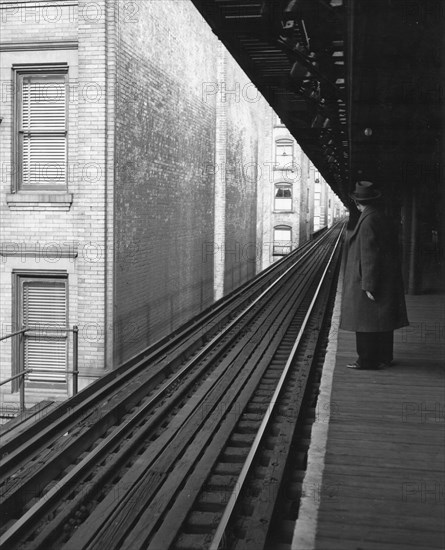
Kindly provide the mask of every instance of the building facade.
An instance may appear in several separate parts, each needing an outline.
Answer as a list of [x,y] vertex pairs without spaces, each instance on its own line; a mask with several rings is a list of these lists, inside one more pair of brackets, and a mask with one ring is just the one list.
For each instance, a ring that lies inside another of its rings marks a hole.
[[[132,357],[253,276],[257,269],[255,250],[257,239],[257,195],[262,186],[260,166],[271,136],[268,106],[211,31],[191,2],[105,1],[66,0],[15,2],[0,0],[0,56],[2,92],[0,138],[2,165],[0,213],[0,277],[2,337],[27,327],[26,333],[1,341],[0,381],[29,368],[26,384],[27,402],[64,398],[72,393],[73,335],[68,329],[78,325],[80,388]],[[18,400],[18,380],[0,387],[3,402]]]
[[263,240],[261,268],[264,269],[314,236],[312,235],[325,227],[329,227],[336,221],[345,215],[345,209],[339,198],[335,194],[276,114],[272,112],[270,122],[272,129],[272,139],[270,145],[270,176],[264,183],[262,209],[263,224],[262,228]]
[[[314,230],[314,213],[319,212],[317,225],[325,224],[326,212],[316,204],[313,166],[190,1],[60,0],[0,1],[0,66],[1,76],[0,285],[2,337],[23,329],[27,330],[0,342],[0,382],[27,370],[26,391],[28,405],[43,399],[63,399],[72,394],[73,326],[78,327],[79,389],[128,360],[258,273],[263,268],[309,238]],[[18,401],[19,378],[0,387],[2,403]]]

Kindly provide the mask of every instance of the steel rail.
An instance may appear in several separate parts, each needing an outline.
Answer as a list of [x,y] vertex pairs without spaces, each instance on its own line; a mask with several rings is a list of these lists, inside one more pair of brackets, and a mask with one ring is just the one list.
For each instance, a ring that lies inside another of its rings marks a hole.
[[[43,526],[35,539],[30,544],[29,548],[36,550],[42,548],[47,548],[51,544],[61,544],[60,538],[52,538],[50,534],[54,532],[60,533],[60,528],[63,527],[64,523],[68,522],[69,518],[74,517],[74,512],[76,512],[82,504],[83,497],[77,498],[78,503],[72,507],[69,503],[67,509],[63,504],[59,503],[59,508],[61,511],[54,520],[51,520],[48,525]],[[110,523],[110,527],[114,527],[113,516],[108,516],[107,514],[109,514],[111,505],[115,506],[115,502],[113,498],[107,498],[113,495],[108,493],[104,500],[100,499],[100,506],[102,506],[102,514],[96,515],[96,510],[90,514],[88,521],[91,525],[87,527],[88,523],[85,525],[79,525],[79,530],[83,529],[84,533],[84,538],[90,533],[92,528],[94,531],[94,525],[101,525],[105,521],[104,518],[106,514],[107,520],[107,522]],[[76,542],[72,541],[71,547],[69,542],[66,548],[76,548],[76,550],[84,547],[85,542],[86,541],[82,540],[82,534],[79,540],[79,537],[75,538]],[[155,449],[151,450],[151,447],[148,448],[141,457],[147,457],[142,460],[144,465],[143,467],[144,469],[149,468],[148,464],[145,460],[151,460],[153,451],[157,448],[155,444]],[[102,477],[103,480],[108,474],[104,472],[99,474],[99,476],[95,475],[94,483],[95,483],[97,487],[97,483],[102,484],[104,487],[104,482],[97,481],[97,477],[98,478]],[[90,488],[89,485],[86,489],[88,493],[88,499],[94,499],[92,495],[98,490],[93,488],[90,492]],[[144,484],[144,482],[139,478],[133,476],[135,481],[131,481],[137,485]],[[114,464],[118,464],[118,468],[125,467],[121,466],[122,462],[115,459],[113,459]],[[98,548],[101,548],[101,537],[98,531],[97,533],[99,544]],[[170,471],[170,469],[166,464],[161,471]],[[299,280],[303,281],[306,280],[306,277],[301,277],[300,275]],[[84,493],[81,485],[79,490],[83,495]],[[107,487],[106,492],[110,493],[111,489]],[[116,542],[113,535],[111,535],[111,540]],[[150,489],[153,490],[152,484],[150,481]],[[281,300],[285,300],[285,296],[281,296]],[[130,486],[128,480],[124,484]],[[129,497],[132,502],[135,497]],[[141,496],[145,497],[145,491]],[[82,513],[87,514],[86,509]],[[277,305],[277,311],[280,309]],[[287,285],[290,283],[287,281]],[[91,481],[87,482],[91,484]],[[63,515],[65,519],[62,518]],[[322,253],[322,250],[319,251]],[[284,289],[280,289],[281,291]],[[216,382],[212,382],[215,384]],[[164,444],[164,440],[162,443]],[[138,451],[138,455],[140,454]]]
[[290,354],[266,412],[248,455],[230,496],[226,507],[210,546],[208,550],[218,550],[224,537],[227,526],[236,504],[241,493],[241,489],[245,482],[253,461],[256,455],[261,441],[268,425],[289,370],[293,362],[316,301],[318,297],[328,271],[342,236],[342,232],[340,232],[334,247],[310,305],[296,339]]
[[[116,374],[104,385],[102,380],[98,390],[93,392],[94,384],[86,388],[76,396],[56,407],[46,416],[19,434],[17,438],[9,440],[3,447],[3,454],[0,464],[0,476],[5,476],[7,472],[14,469],[24,457],[29,458],[29,452],[31,448],[39,448],[39,442],[44,441],[47,445],[48,439],[57,437],[61,432],[65,433],[77,424],[78,418],[84,416],[89,409],[94,410],[95,404],[106,399],[111,399],[113,393],[121,390],[123,385],[132,380],[153,357],[163,352],[156,352],[152,355],[144,358],[130,368]],[[319,239],[311,244],[306,252],[300,255],[297,259],[281,276],[285,275],[292,267],[296,265],[327,238],[330,233],[329,231]],[[154,369],[151,373],[147,374],[147,378],[144,383],[148,383],[162,373]],[[168,342],[163,346],[168,347]],[[71,409],[70,404],[75,404]],[[228,316],[233,312],[229,311]]]
[[[172,345],[172,339],[179,337],[184,338],[185,335],[189,335],[207,323],[209,319],[213,319],[216,312],[221,312],[240,297],[251,291],[256,286],[266,285],[268,277],[272,277],[290,261],[298,261],[300,255],[306,248],[315,249],[322,241],[327,240],[331,232],[341,223],[341,221],[336,223],[324,233],[320,235],[314,240],[307,241],[302,245],[280,260],[269,266],[251,280],[245,283],[222,298],[213,304],[203,312],[193,319],[187,322],[171,334],[154,343],[149,349],[161,345],[168,348]],[[148,351],[144,350],[126,361],[113,372],[136,361],[140,361],[142,355]]]
[[[179,347],[184,343],[178,340],[193,337],[193,332],[198,333],[217,312],[223,316],[229,317],[233,314],[230,308],[239,297],[255,288],[255,286],[268,285],[267,278],[273,277],[276,270],[282,269],[290,261],[290,256],[272,265],[258,276],[221,300],[217,302],[216,307],[211,306],[210,311],[206,310],[202,318],[190,325],[186,324],[185,330],[178,329],[179,333],[164,338],[158,342],[161,347],[153,349],[157,343],[130,359],[123,365],[85,388],[75,396],[57,406],[44,418],[28,427],[7,443],[3,449],[3,455],[0,465],[0,475],[5,475],[10,463],[14,466],[21,460],[20,456],[27,455],[31,445],[36,446],[41,439],[47,442],[48,438],[57,436],[61,431],[65,432],[77,423],[77,418],[85,414],[88,408],[94,409],[95,402],[109,398],[125,384],[139,374],[143,375],[142,371],[149,361],[156,361],[160,363],[173,353],[170,348],[175,345]],[[292,266],[296,264],[311,251],[317,248],[336,228],[337,224],[315,241],[309,241],[292,253]],[[161,372],[153,372],[148,375],[147,383],[158,376]],[[250,299],[247,297],[234,307],[242,307],[242,303]],[[202,335],[189,346],[193,347]],[[308,248],[306,252],[302,250]]]
[[[219,385],[221,380],[227,375],[227,368],[222,368],[219,377],[213,377],[213,379],[205,392],[202,392],[202,387],[197,391],[202,393],[201,394],[200,400],[195,402],[193,409],[186,417],[181,419],[177,424],[175,428],[175,433],[183,431],[183,425],[187,430],[190,425],[190,419],[193,415],[193,411],[199,410],[203,403],[205,403],[207,398],[214,390]],[[152,468],[157,460],[164,452],[168,444],[176,436],[170,434],[168,441],[165,436],[162,442],[162,449],[155,442],[153,447],[149,447],[140,458],[143,463],[143,470],[147,471]],[[93,521],[93,524],[100,525],[105,524],[104,516],[107,517],[106,523],[113,523],[111,516],[112,512],[114,515],[114,509],[117,505],[115,498],[109,499],[109,493],[100,504],[103,513],[98,513],[98,519],[94,521],[96,510],[91,514],[87,521]],[[58,518],[46,527],[46,533],[44,532],[45,528],[37,535],[35,544],[31,544],[30,548],[34,549],[34,550],[48,547],[48,542],[50,539],[50,533],[53,531],[58,530],[62,520]],[[119,481],[133,488],[143,483],[138,476],[138,481],[131,481],[133,482],[124,481],[125,478]],[[74,542],[67,543],[67,548],[71,547],[76,549],[86,547],[77,540]],[[63,514],[68,522],[69,516],[69,512],[67,513],[64,506]],[[84,525],[78,529],[84,528],[85,533],[89,533],[90,531],[87,526]],[[99,538],[99,546],[101,543],[101,535],[97,532],[94,536]],[[166,466],[160,469],[163,471],[168,471],[170,467]],[[278,314],[280,307],[273,304]],[[129,496],[130,501],[134,500],[135,496]],[[243,349],[238,349],[237,354],[242,353]],[[153,485],[151,482],[150,486],[150,490],[153,490]],[[285,297],[281,296],[281,300],[284,301]],[[101,483],[95,479],[94,483]],[[76,509],[81,504],[77,503]],[[264,315],[264,309],[260,312]],[[261,330],[261,327],[257,327],[257,330]],[[144,474],[141,470],[140,474],[143,476]],[[228,361],[233,364],[233,360]],[[179,449],[177,453],[182,453]],[[210,401],[214,402],[213,397]],[[154,470],[158,471],[157,466]],[[296,294],[298,291],[296,288]],[[117,512],[118,514],[122,512]]]
[[[76,441],[72,442],[71,441],[71,445],[76,444]],[[48,480],[47,478],[45,482],[46,483],[50,482],[49,478]],[[29,486],[29,480],[26,480],[26,484],[27,482]],[[150,403],[148,403],[147,405],[149,408],[150,404]],[[57,457],[56,458],[57,460]]]
[[86,457],[65,476],[45,495],[0,538],[0,547],[4,544],[10,544],[16,539],[22,529],[28,529],[36,517],[40,517],[52,506],[68,492],[72,491],[72,483],[79,479],[93,464],[97,463],[97,458],[102,456],[122,438],[122,434],[127,433],[130,427],[143,417],[156,401],[160,399],[171,386],[177,380],[200,360],[238,323],[264,298],[287,276],[291,274],[314,249],[319,247],[321,241],[318,241],[303,254],[275,280],[252,302],[216,336],[202,348],[198,354],[185,365],[149,399],[147,403],[135,413],[122,425],[103,441]]
[[231,306],[238,299],[256,287],[267,284],[267,279],[274,276],[274,272],[283,268],[283,265],[296,260],[304,249],[312,245],[312,248],[326,238],[330,231],[334,230],[339,222],[337,222],[325,233],[319,236],[313,241],[308,241],[280,260],[269,266],[264,270],[252,279],[246,282],[210,306],[205,310],[168,335],[155,342],[148,348],[136,354],[127,360],[111,373],[105,376],[113,374],[124,368],[128,371],[128,366],[132,366],[150,358],[147,354],[152,350],[158,355],[158,347],[169,350],[176,340],[185,338],[200,330],[202,326],[207,324],[209,320],[213,320],[216,314],[224,314],[224,310]]
[[[180,444],[168,447],[165,443],[166,437],[161,446],[155,442],[140,456],[141,464],[129,470],[128,474],[119,481],[125,487],[131,487],[119,501],[111,493],[99,504],[99,509],[91,514],[87,521],[67,544],[64,548],[76,550],[83,548],[122,547],[112,532],[122,519],[130,514],[133,521],[141,521],[140,514],[148,511],[151,521],[153,517],[146,507],[152,504],[157,509],[155,502],[164,499],[160,494],[165,492],[165,483],[182,484],[181,479],[172,474],[170,478],[163,481],[158,480],[154,483],[151,472],[173,472],[183,464],[187,470],[191,468],[192,458],[184,461],[183,452],[199,453],[200,448],[190,442],[204,433],[209,437],[209,427],[212,422],[218,424],[221,419],[217,404],[206,415],[206,421],[203,420],[202,407],[208,400],[215,405],[234,391],[236,396],[238,386],[243,386],[244,381],[252,379],[247,373],[253,370],[239,369],[238,359],[250,344],[243,343],[242,347],[232,351],[230,355],[223,359],[219,377],[212,376],[207,379],[207,388],[204,393],[200,387],[191,399],[194,401],[192,409],[187,404],[188,414],[184,417],[180,411],[177,417],[178,435],[182,436]],[[287,299],[281,288],[280,304],[273,303],[275,314],[281,316],[282,309],[281,304]],[[153,452],[160,450],[159,460],[152,461]],[[250,346],[250,355],[258,352],[259,346]],[[271,326],[276,331],[280,330],[276,324],[271,321]],[[167,490],[168,497],[175,491],[172,487],[172,491]],[[261,331],[261,325],[257,325],[256,332]],[[127,529],[132,525],[125,521]],[[142,520],[142,527],[147,523]],[[269,311],[265,316],[270,317]],[[178,462],[177,454],[181,457]],[[130,549],[134,545],[130,542]]]
[[44,497],[46,499],[52,498],[50,497],[54,496],[49,494]]
[[[174,475],[171,480],[167,480],[168,488],[163,487],[155,497],[149,502],[142,516],[138,516],[137,525],[133,526],[121,549],[164,548],[173,547],[173,541],[186,520],[187,514],[191,513],[200,490],[218,461],[218,457],[223,454],[228,440],[255,394],[257,388],[264,382],[268,385],[271,377],[278,378],[281,372],[275,375],[276,367],[273,367],[271,361],[280,350],[288,332],[293,332],[292,324],[296,321],[300,325],[303,316],[299,313],[300,309],[304,312],[309,304],[317,283],[311,282],[317,280],[327,258],[327,254],[322,259],[319,255],[315,261],[307,265],[308,269],[297,278],[300,288],[294,293],[297,300],[290,299],[288,290],[294,291],[295,284],[283,286],[283,299],[286,303],[286,312],[280,316],[279,326],[273,320],[270,325],[275,327],[274,333],[267,338],[268,344],[260,343],[249,357],[245,357],[238,365],[240,380],[235,386],[242,389],[228,392],[224,408],[226,412],[223,424],[217,417],[214,434],[204,444],[200,436],[195,462],[190,456],[188,474],[181,474],[181,479]],[[152,519],[152,509],[162,521],[162,525],[154,525]],[[182,491],[175,495],[175,484],[182,486]],[[195,540],[197,548],[206,547]],[[72,545],[66,549],[75,550],[76,546]],[[204,455],[200,452],[205,448]],[[202,428],[208,433],[208,429]]]
[[[155,548],[170,547],[167,537],[174,536],[177,527],[172,525],[159,527],[153,523],[168,513],[173,516],[172,523],[182,523],[182,514],[185,513],[180,504],[177,512],[174,508],[180,501],[187,506],[195,499],[189,491],[194,492],[199,482],[195,477],[192,481],[190,476],[195,476],[195,471],[199,470],[202,474],[219,455],[222,448],[217,445],[211,450],[210,439],[204,445],[200,436],[199,445],[194,444],[187,447],[188,458],[182,465],[169,463],[158,464],[155,471],[178,472],[177,475],[172,473],[162,486],[153,491],[152,481],[131,475],[132,483],[137,484],[139,488],[125,497],[128,502],[112,515],[107,513],[114,504],[113,498],[106,498],[103,502],[103,514],[91,515],[86,525],[82,526],[66,546],[67,550],[77,550],[81,548],[101,548],[101,545],[112,548]],[[305,311],[308,306],[318,278],[322,271],[329,255],[321,249],[317,255],[317,262],[308,262],[306,266],[312,275],[300,273],[297,279],[299,289],[293,284],[290,289],[301,299],[308,293],[308,287],[312,285],[311,296],[306,300]],[[245,368],[240,369],[240,363],[238,363],[239,377],[245,380],[231,385],[229,392],[231,396],[225,404],[225,409],[230,402],[229,408],[235,407],[239,412],[237,390],[232,394],[233,387],[244,387],[245,381],[257,381],[257,370],[264,370],[263,368],[257,369],[257,363],[264,357],[265,347],[259,349],[261,345],[251,347],[256,354],[255,365],[248,366],[252,358],[241,360]],[[199,429],[199,433],[207,433],[206,438],[212,438],[210,428],[212,421],[217,427],[220,421],[219,417],[211,419],[209,414],[209,424],[204,425]],[[281,287],[282,294],[280,305],[275,306],[281,311],[281,303],[294,302],[288,297],[289,281]],[[282,340],[283,318],[277,326],[273,320],[271,324],[279,338],[276,343]],[[206,458],[207,462],[202,464],[203,458],[198,458],[202,445],[213,455],[212,459]],[[126,525],[127,534],[116,532],[116,525]],[[295,303],[285,315],[289,319],[295,315]],[[184,493],[175,494],[175,485],[184,486]],[[145,467],[149,455],[150,447],[143,461]],[[136,508],[135,504],[140,498],[145,500]],[[143,488],[148,481],[149,495]],[[128,523],[129,513],[134,523]],[[95,530],[95,525],[101,525],[100,529]],[[176,451],[182,456],[181,448]],[[150,539],[151,534],[157,541]],[[198,466],[192,454],[199,462]],[[235,367],[235,361],[230,361]],[[244,395],[243,399],[247,397],[243,389]],[[122,540],[115,537],[122,536]],[[129,481],[123,483],[128,485]]]
[[[120,540],[115,537],[114,532],[110,533],[110,529],[115,531],[115,525],[120,524],[122,517],[127,519],[129,512],[134,521],[138,522],[139,530],[143,530],[152,522],[153,518],[150,510],[145,507],[153,505],[157,511],[155,515],[157,517],[160,512],[158,506],[170,506],[165,502],[170,502],[168,499],[173,495],[174,491],[173,485],[183,483],[182,476],[187,475],[183,472],[180,479],[173,475],[165,482],[170,485],[170,489],[166,489],[165,483],[155,488],[153,488],[153,479],[149,478],[149,484],[147,488],[148,494],[145,490],[139,491],[147,482],[146,475],[139,467],[140,473],[136,475],[130,471],[131,483],[132,489],[125,496],[122,506],[118,510],[114,498],[110,498],[109,494],[103,501],[102,512],[94,516],[95,512],[87,519],[87,524],[79,528],[81,532],[79,537],[79,530],[72,540],[64,547],[68,549],[91,548],[101,548],[101,545],[112,548],[140,548],[135,545],[135,540],[125,540],[126,545],[122,546]],[[238,401],[236,395],[238,386],[244,386],[244,382],[252,379],[251,374],[255,378],[254,371],[256,367],[251,366],[248,370],[244,369],[239,369],[239,365],[234,358],[230,358],[228,362],[231,366],[232,371],[236,376],[237,383],[230,382],[228,393],[223,393],[224,396],[232,393],[230,400]],[[186,448],[194,454],[199,453],[199,447],[194,446],[182,440],[182,445],[187,445],[187,447],[180,447],[176,451],[171,452],[167,462],[163,461],[155,466],[155,471],[174,471],[170,468],[181,468],[180,464],[182,459],[177,463],[173,463],[177,451],[182,457],[182,449]],[[281,292],[280,303],[274,304],[274,308],[279,318],[282,318],[282,302],[286,304],[287,315],[296,306],[289,305],[290,301],[284,285],[280,289]],[[305,287],[310,278],[300,277],[299,279],[300,285],[293,285],[295,296],[302,298],[305,294]],[[188,434],[190,442],[198,433],[206,432],[209,438],[209,425],[206,420],[206,424],[197,423],[193,429],[193,434]],[[152,466],[148,466],[147,460],[151,462],[152,449],[149,447],[143,456],[141,456],[144,472],[151,471]],[[251,346],[251,354],[257,354],[256,362],[263,356],[264,350],[259,349],[261,345],[257,346]],[[282,320],[278,326],[271,320],[271,328],[273,325],[275,333],[279,335],[281,331]],[[219,424],[219,413],[214,416],[215,410],[209,414],[212,418],[211,422]],[[189,457],[187,461],[182,463],[187,469],[193,468],[192,464],[193,460]],[[212,392],[216,390],[220,385],[221,378],[212,382],[213,386]],[[136,525],[131,530],[131,537],[138,536]],[[186,423],[186,430],[190,425],[192,416],[187,416]],[[138,502],[141,498],[143,501],[136,511],[134,502]],[[164,540],[160,546],[158,540],[158,545],[153,547],[162,547],[165,542],[165,547],[169,546]],[[123,478],[122,481],[125,485],[129,485],[130,481]],[[95,530],[95,525],[101,525],[100,530]],[[140,516],[148,514],[147,521]],[[161,452],[168,451],[164,445]],[[126,520],[127,530],[131,527]],[[167,496],[167,501],[165,501],[163,495]],[[193,406],[199,408],[199,403]],[[271,313],[267,313],[268,320]],[[205,398],[201,396],[201,402]],[[219,402],[212,399],[214,403]],[[222,393],[219,390],[215,393]],[[256,330],[261,330],[260,326]],[[287,286],[290,284],[288,279]],[[308,265],[312,266],[313,262]],[[151,525],[150,530],[154,527]],[[38,547],[31,547],[35,549]]]

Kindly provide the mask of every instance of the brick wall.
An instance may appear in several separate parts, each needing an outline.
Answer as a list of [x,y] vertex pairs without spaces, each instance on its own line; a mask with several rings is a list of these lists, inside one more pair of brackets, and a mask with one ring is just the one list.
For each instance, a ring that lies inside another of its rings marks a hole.
[[[16,5],[0,0],[2,49],[2,82],[10,86],[12,63],[68,63],[70,84],[68,143],[70,177],[63,209],[35,198],[26,205],[17,205],[11,193],[11,163],[2,163],[1,192],[1,242],[26,242],[27,248],[56,244],[41,257],[1,256],[2,335],[11,330],[12,270],[17,268],[63,270],[69,277],[69,325],[78,324],[80,371],[96,377],[151,344],[212,303],[218,292],[228,292],[255,274],[258,256],[256,200],[260,179],[269,173],[261,165],[270,160],[270,147],[264,145],[264,136],[271,131],[264,118],[271,111],[230,56],[226,53],[191,2],[177,0],[121,2],[116,0],[31,2]],[[2,97],[0,144],[2,159],[11,159],[12,135],[12,95]],[[10,346],[2,344],[2,376],[10,375]],[[218,245],[221,288],[216,289],[214,264]],[[77,253],[59,259],[58,247],[69,247]],[[81,378],[81,388],[90,378]]]
[[257,239],[257,183],[267,172],[265,165],[270,160],[269,153],[263,145],[270,130],[270,108],[262,97],[230,55],[226,53],[225,74],[225,81],[220,84],[220,99],[226,106],[227,127],[226,144],[226,216],[225,239],[225,266],[224,289],[226,294],[254,276],[257,271],[256,265],[258,260]]
[[302,244],[307,241],[310,235],[309,231],[310,223],[311,195],[311,167],[310,162],[306,155],[302,151],[299,147],[299,152],[301,171],[300,190],[300,212],[299,235],[299,244]]
[[[79,325],[79,364],[81,371],[101,375],[104,367],[104,348],[108,327],[104,315],[104,289],[106,250],[105,241],[105,186],[106,182],[105,111],[107,93],[105,75],[105,1],[88,2],[81,0],[64,2],[0,3],[1,76],[2,88],[0,150],[2,161],[1,188],[1,234],[2,250],[7,252],[1,259],[1,312],[2,334],[10,332],[12,321],[12,270],[22,269],[51,271],[60,270],[68,274],[69,325]],[[11,162],[13,135],[11,66],[17,63],[67,63],[69,83],[68,116],[68,184],[67,193],[70,198],[64,207],[57,207],[52,198],[48,201],[37,194],[24,204],[18,204],[17,199],[26,196],[22,193],[12,194],[12,175],[15,169]],[[10,375],[10,343],[2,344],[2,376]],[[9,254],[16,243],[27,252],[18,256]],[[65,257],[66,250],[77,252]],[[88,382],[81,380],[80,387]],[[32,250],[41,251],[33,255]]]
[[[1,44],[16,42],[38,42],[54,40],[77,40],[78,0],[46,1],[39,0],[26,2],[20,2],[8,0],[0,0],[0,6]],[[84,13],[81,9],[81,18],[85,19],[85,16],[96,17],[88,3]]]
[[81,92],[79,99],[77,160],[87,176],[79,179],[77,185],[74,209],[76,216],[76,227],[78,240],[91,248],[90,261],[78,261],[79,288],[78,293],[78,316],[82,327],[87,326],[80,334],[79,347],[82,359],[81,369],[87,371],[91,374],[97,373],[101,374],[105,364],[105,345],[108,333],[112,332],[111,320],[105,318],[106,271],[107,254],[106,237],[106,186],[111,184],[107,179],[106,138],[107,84],[106,75],[106,0],[99,0],[92,3],[88,0],[79,0],[78,38],[79,42],[79,88]]
[[256,207],[259,155],[259,141],[271,127],[264,124],[264,116],[271,110],[250,84],[246,76],[222,47],[191,2],[141,2],[132,3],[136,8],[132,16],[120,10],[117,66],[118,86],[116,114],[115,267],[116,361],[120,362],[166,334],[256,273]]
[[203,98],[203,84],[215,81],[217,41],[195,8],[188,2],[138,2],[133,3],[137,8],[131,17],[122,9],[119,14],[119,41],[117,62],[118,86],[116,109],[115,253],[115,304],[116,326],[115,343],[116,361],[120,362],[163,336],[213,302],[213,257],[205,257],[205,244],[213,242],[214,197],[215,103],[212,97]]

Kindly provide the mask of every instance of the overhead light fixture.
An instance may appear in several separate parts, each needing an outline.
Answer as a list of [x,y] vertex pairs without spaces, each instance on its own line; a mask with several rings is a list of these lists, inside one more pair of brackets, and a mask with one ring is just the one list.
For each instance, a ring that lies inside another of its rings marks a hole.
[[306,66],[297,61],[296,60],[291,69],[290,74],[293,79],[297,81],[303,81],[310,78],[311,74]]
[[303,0],[290,0],[286,6],[284,7],[283,12],[285,14],[290,14],[299,16],[297,17],[301,17],[303,16],[303,12],[305,1]]
[[329,128],[330,124],[330,119],[320,114],[317,114],[312,121],[311,127],[316,128],[322,128],[326,129]]

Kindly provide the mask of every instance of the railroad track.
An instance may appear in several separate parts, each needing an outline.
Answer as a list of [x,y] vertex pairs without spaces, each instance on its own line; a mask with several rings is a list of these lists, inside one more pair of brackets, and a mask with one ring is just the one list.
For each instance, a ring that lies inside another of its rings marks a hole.
[[[42,436],[28,437],[29,444],[12,445],[0,468],[2,479],[2,497],[0,511],[7,524],[0,540],[1,548],[132,548],[203,548],[211,535],[213,548],[221,547],[224,540],[233,540],[233,515],[238,508],[231,489],[229,513],[213,500],[224,482],[225,494],[234,480],[237,488],[248,478],[245,459],[252,464],[257,462],[258,445],[281,410],[286,407],[287,436],[279,438],[283,450],[292,432],[289,426],[296,422],[309,371],[305,341],[316,341],[320,322],[320,296],[314,297],[324,287],[319,281],[322,275],[331,274],[339,246],[331,253],[332,240],[339,242],[338,227],[317,242],[307,245],[290,258],[229,297],[226,304],[220,304],[177,333],[174,338],[132,360],[127,368],[78,396],[71,411],[66,411],[57,424],[46,419]],[[228,473],[222,474],[224,461],[231,461]],[[249,450],[252,437],[256,444],[256,451]],[[304,324],[314,336],[305,336]],[[256,432],[258,422],[261,427],[261,436]],[[309,306],[316,313],[307,313]]]
[[[86,449],[99,434],[104,433],[145,397],[166,381],[170,391],[175,383],[179,384],[182,371],[189,371],[188,364],[207,343],[268,286],[271,280],[290,266],[286,262],[280,262],[275,269],[268,269],[265,273],[215,305],[196,319],[160,342],[132,359],[120,368],[108,374],[73,398],[59,406],[38,422],[34,422],[22,431],[14,430],[2,439],[2,459],[0,463],[0,487],[5,498],[8,479],[13,475],[17,478],[21,466],[28,470],[34,458],[40,465],[42,454],[59,453],[59,447],[63,445],[66,460],[73,459],[80,449]],[[297,250],[290,263],[296,262],[314,246],[309,243]],[[52,463],[51,468],[52,476],[57,470],[56,464]],[[76,448],[70,454],[68,440]],[[32,489],[28,487],[25,492],[29,497]],[[43,485],[44,479],[35,487]],[[19,504],[20,499],[15,499],[15,504]],[[94,424],[94,434],[90,429]]]
[[[38,422],[34,420],[23,429],[20,425],[2,437],[2,460],[0,464],[0,484],[10,469],[14,469],[23,457],[28,461],[30,452],[40,452],[51,437],[56,438],[80,423],[92,421],[94,417],[103,414],[107,401],[111,401],[116,394],[121,401],[125,397],[122,389],[140,373],[139,385],[148,382],[156,385],[158,380],[172,375],[211,338],[226,326],[231,319],[244,309],[246,305],[267,288],[271,281],[286,270],[291,265],[325,239],[327,235],[323,235],[317,241],[304,244],[287,257],[269,267],[251,281],[246,283],[169,335],[127,361],[117,369],[110,372],[78,394],[45,415],[45,418]],[[47,426],[51,426],[51,430],[46,430]],[[147,366],[151,370],[147,374]]]

